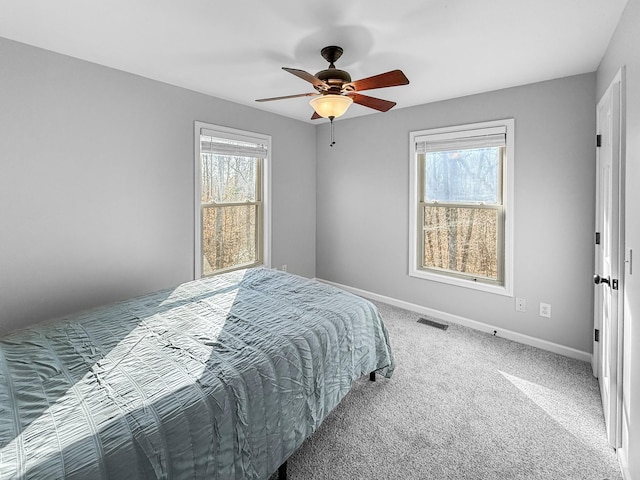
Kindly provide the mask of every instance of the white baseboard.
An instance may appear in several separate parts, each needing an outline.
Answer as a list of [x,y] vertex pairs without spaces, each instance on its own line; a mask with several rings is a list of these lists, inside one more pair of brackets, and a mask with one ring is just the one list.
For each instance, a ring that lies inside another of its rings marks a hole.
[[497,336],[572,358],[591,363],[592,358],[592,354],[569,347],[515,332],[473,320],[434,309],[374,293],[340,284],[326,280],[316,278],[317,281],[332,285],[360,296],[385,303],[411,311],[422,314],[432,316],[447,322],[461,325],[481,331],[491,333],[497,332]]

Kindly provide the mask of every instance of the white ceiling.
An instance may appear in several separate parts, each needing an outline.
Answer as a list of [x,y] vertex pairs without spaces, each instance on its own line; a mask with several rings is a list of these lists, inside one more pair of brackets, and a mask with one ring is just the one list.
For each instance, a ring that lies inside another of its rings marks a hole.
[[[312,113],[308,97],[256,104],[258,98],[313,92],[312,85],[282,70],[282,66],[302,69],[314,74],[328,65],[318,52],[326,45],[340,45],[345,53],[335,66],[348,71],[354,80],[400,68],[412,82],[406,86],[367,91],[368,95],[396,101],[399,108],[560,77],[595,71],[628,0],[329,0],[55,0],[0,0],[0,36],[308,122]],[[354,104],[344,118],[378,112]]]

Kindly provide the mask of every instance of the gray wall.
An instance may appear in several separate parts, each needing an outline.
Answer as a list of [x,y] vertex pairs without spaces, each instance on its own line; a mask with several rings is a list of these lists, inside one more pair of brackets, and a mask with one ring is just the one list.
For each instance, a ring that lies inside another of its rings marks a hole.
[[640,418],[635,416],[640,414],[640,335],[640,265],[640,188],[640,120],[640,0],[629,1],[597,72],[597,99],[601,97],[619,69],[624,66],[626,71],[626,184],[625,207],[626,230],[625,234],[626,258],[629,259],[629,250],[633,250],[635,260],[632,275],[626,270],[624,280],[624,348],[623,371],[623,392],[624,418],[628,428],[624,433],[622,454],[627,460],[627,480],[640,479]]
[[311,277],[315,276],[315,130],[314,126],[0,38],[0,332],[89,307],[175,285],[193,278],[194,232],[193,183],[193,121],[197,120],[273,135],[272,262],[276,266],[286,263],[292,272]]
[[[595,132],[595,74],[577,76],[362,117],[335,122],[336,146],[329,147],[329,126],[325,123],[317,131],[317,277],[348,286],[464,317],[587,352],[591,352],[592,322],[592,257],[595,168],[594,136]],[[423,129],[515,117],[515,243],[514,294],[527,300],[527,313],[515,312],[513,298],[408,277],[408,220],[409,132]],[[538,317],[538,302],[551,303],[552,319]]]

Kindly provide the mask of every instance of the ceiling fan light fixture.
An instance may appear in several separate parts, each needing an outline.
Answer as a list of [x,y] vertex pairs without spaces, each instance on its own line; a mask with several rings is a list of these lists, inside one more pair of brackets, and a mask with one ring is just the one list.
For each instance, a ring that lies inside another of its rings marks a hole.
[[333,117],[336,118],[342,116],[353,102],[352,98],[347,96],[334,94],[327,94],[314,98],[310,102],[310,104],[318,115],[325,118]]

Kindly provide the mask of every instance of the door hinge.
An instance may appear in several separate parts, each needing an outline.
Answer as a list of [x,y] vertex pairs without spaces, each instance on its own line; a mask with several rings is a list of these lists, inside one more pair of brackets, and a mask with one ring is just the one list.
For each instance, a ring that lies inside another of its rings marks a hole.
[[602,135],[598,134],[596,136],[596,147],[601,147],[601,136]]
[[611,279],[611,288],[614,290],[618,290],[618,279]]
[[600,330],[596,329],[594,331],[594,340],[595,342],[599,342],[599,331]]
[[595,232],[595,244],[598,245],[600,244],[600,232]]

